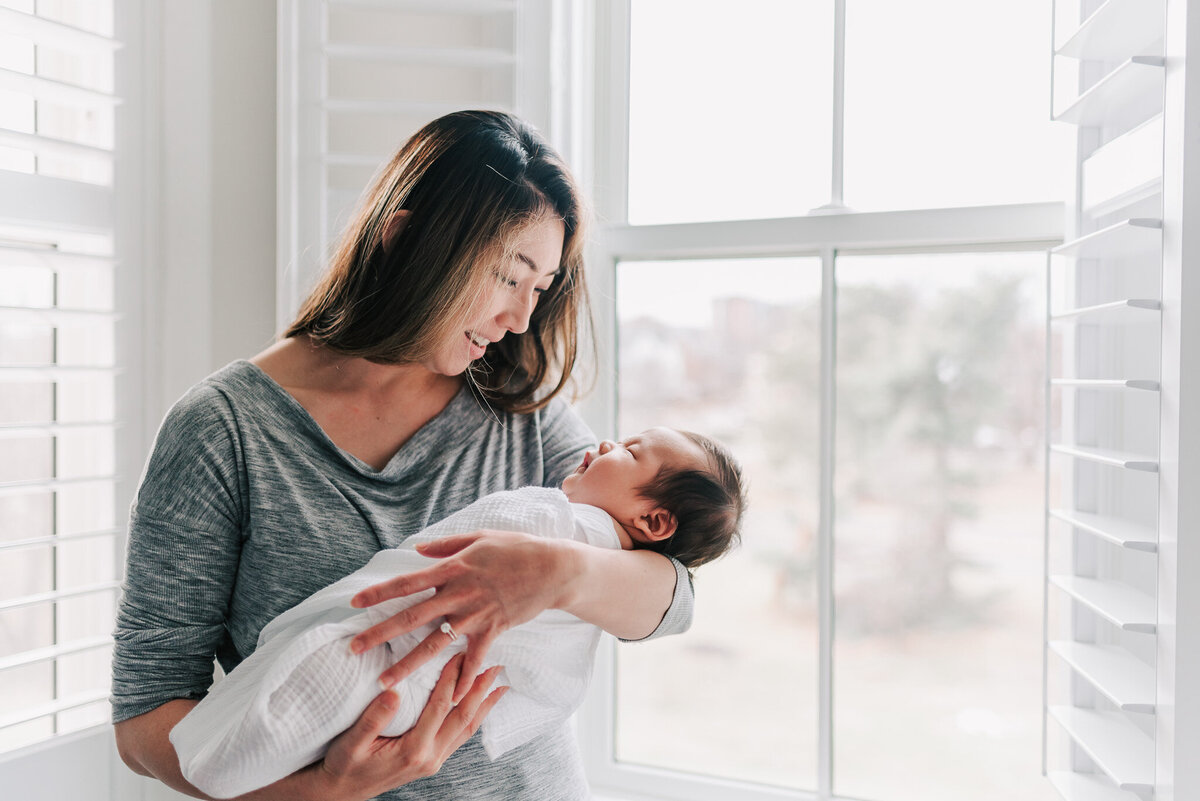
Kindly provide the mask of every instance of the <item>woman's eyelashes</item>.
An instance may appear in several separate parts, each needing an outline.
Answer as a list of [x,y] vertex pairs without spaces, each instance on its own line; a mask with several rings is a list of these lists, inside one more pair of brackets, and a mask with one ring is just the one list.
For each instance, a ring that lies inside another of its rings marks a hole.
[[[517,290],[520,286],[520,280],[498,272],[497,271],[496,276],[498,281],[504,286],[512,290]],[[535,286],[532,291],[538,295],[542,295],[550,290],[551,286]]]

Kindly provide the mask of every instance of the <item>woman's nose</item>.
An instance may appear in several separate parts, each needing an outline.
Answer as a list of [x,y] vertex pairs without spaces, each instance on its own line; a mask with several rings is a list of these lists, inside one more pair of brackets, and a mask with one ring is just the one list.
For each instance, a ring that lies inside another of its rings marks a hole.
[[514,295],[505,306],[501,323],[510,333],[521,334],[528,329],[531,315],[536,304],[536,296],[532,292],[529,296]]

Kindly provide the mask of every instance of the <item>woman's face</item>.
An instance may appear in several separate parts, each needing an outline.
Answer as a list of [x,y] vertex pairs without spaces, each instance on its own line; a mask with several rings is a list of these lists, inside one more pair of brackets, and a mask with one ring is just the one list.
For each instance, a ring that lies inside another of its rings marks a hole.
[[433,373],[452,376],[462,374],[472,362],[482,357],[488,345],[501,339],[508,333],[519,334],[527,330],[530,318],[541,294],[549,289],[559,269],[563,248],[565,229],[562,220],[547,214],[524,227],[517,236],[511,256],[501,260],[494,266],[495,281],[469,312],[462,328],[452,334],[424,364]]

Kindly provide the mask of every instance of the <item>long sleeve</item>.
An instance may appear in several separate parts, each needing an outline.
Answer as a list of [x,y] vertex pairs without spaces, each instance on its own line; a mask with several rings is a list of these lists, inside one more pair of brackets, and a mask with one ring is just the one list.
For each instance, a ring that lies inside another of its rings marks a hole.
[[212,682],[214,655],[228,643],[226,620],[239,562],[243,521],[243,491],[236,428],[223,397],[211,387],[190,392],[169,413],[160,430],[131,512],[126,572],[114,638],[112,699],[114,721],[118,722],[149,711],[174,698],[201,698]]

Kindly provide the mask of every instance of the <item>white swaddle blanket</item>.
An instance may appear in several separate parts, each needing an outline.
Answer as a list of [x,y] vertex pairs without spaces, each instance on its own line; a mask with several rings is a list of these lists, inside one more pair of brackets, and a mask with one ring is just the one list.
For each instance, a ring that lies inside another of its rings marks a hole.
[[[620,548],[610,517],[597,507],[570,503],[559,489],[531,487],[489,495],[408,539],[398,548],[380,551],[364,567],[320,591],[271,621],[260,633],[257,649],[223,680],[169,733],[186,780],[213,797],[232,797],[272,783],[321,758],[333,738],[351,726],[380,691],[377,677],[438,627],[441,618],[358,656],[348,652],[349,640],[363,630],[432,595],[429,590],[362,610],[350,608],[349,600],[364,588],[435,563],[412,550],[416,543],[485,528],[519,531],[550,538],[569,538],[602,547]],[[490,649],[484,666],[505,665],[495,684],[512,687],[482,723],[482,743],[492,760],[569,717],[583,700],[601,630],[563,611],[547,610],[529,622],[500,634]],[[415,725],[445,664],[467,646],[462,637],[394,688],[400,697],[398,712],[383,734],[396,737]]]

